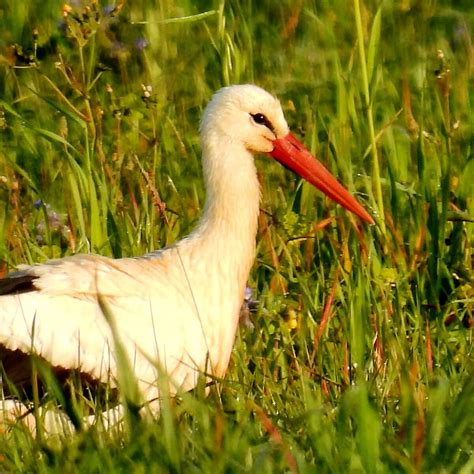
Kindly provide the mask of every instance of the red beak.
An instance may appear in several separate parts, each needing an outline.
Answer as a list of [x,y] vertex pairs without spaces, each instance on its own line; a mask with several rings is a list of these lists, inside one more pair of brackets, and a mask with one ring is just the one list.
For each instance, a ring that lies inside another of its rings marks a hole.
[[361,218],[363,220],[370,224],[374,224],[374,220],[362,206],[357,201],[336,179],[291,133],[284,137],[273,141],[274,148],[270,155],[286,167],[300,176],[323,192],[330,198]]

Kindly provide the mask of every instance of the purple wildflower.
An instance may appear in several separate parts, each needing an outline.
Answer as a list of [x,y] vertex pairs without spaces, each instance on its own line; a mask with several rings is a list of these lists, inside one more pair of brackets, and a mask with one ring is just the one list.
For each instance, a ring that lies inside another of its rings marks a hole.
[[135,39],[134,45],[137,50],[141,52],[142,51],[149,45],[149,43],[147,39],[143,37],[142,37]]

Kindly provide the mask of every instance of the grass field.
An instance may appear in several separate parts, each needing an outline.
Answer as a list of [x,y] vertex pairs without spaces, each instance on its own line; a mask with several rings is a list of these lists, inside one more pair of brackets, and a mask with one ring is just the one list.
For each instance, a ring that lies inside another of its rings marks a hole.
[[227,84],[253,82],[280,97],[291,128],[377,218],[377,225],[367,228],[265,156],[257,159],[262,191],[258,254],[249,283],[259,307],[251,316],[252,327],[241,326],[227,376],[205,397],[201,390],[164,403],[161,417],[152,423],[136,421],[119,432],[92,430],[52,442],[33,436],[18,423],[0,434],[0,472],[9,472],[403,472],[474,472],[473,255],[474,223],[474,53],[473,44],[474,10],[469,0],[335,1],[132,1],[124,3],[3,0],[0,11],[0,259],[3,273],[20,263],[32,263],[84,251],[117,257],[136,255],[167,245],[189,232],[199,217],[204,203],[198,131],[199,117],[212,92]]

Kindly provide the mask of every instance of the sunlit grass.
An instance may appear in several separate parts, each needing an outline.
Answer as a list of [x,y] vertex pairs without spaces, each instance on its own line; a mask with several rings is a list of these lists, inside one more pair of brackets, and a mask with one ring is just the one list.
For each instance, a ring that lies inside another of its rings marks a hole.
[[[367,228],[264,156],[257,159],[262,191],[257,262],[248,281],[260,303],[251,328],[240,330],[228,375],[205,397],[202,389],[165,402],[162,416],[152,423],[137,421],[118,431],[103,432],[99,427],[50,443],[32,437],[19,423],[0,435],[0,470],[79,472],[118,470],[301,472],[470,472],[474,469],[472,401],[474,397],[472,342],[473,271],[472,266],[474,170],[472,155],[472,11],[468,2],[360,2],[360,29],[356,24],[352,2],[163,2],[137,1],[115,8],[91,3],[94,14],[75,21],[73,15],[63,16],[64,2],[46,0],[40,5],[9,1],[1,8],[0,141],[0,256],[8,267],[88,251],[116,257],[138,255],[169,244],[190,231],[200,215],[204,199],[199,158],[198,123],[203,108],[213,91],[230,83],[255,82],[280,96],[290,126],[376,217],[380,225]],[[91,402],[79,398],[74,410],[86,412]],[[51,388],[53,403],[63,395]],[[123,381],[132,377],[124,364]]]

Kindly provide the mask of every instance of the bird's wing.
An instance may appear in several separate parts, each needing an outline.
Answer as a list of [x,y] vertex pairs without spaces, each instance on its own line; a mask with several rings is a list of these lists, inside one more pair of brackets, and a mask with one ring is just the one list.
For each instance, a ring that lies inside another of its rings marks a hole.
[[[175,371],[184,359],[190,366],[202,364],[193,354],[206,354],[205,342],[199,337],[201,327],[182,277],[173,265],[167,261],[167,252],[147,259],[122,259],[114,260],[98,256],[80,255],[29,267],[20,267],[19,271],[9,275],[4,288],[13,288],[14,293],[0,296],[0,344],[11,350],[19,350],[26,353],[34,351],[54,366],[78,369],[101,379],[105,378],[109,369],[115,374],[114,342],[98,296],[110,311],[137,375],[146,384],[152,384],[156,378],[157,370],[149,361],[150,357],[157,360],[168,373]],[[19,284],[16,289],[23,287],[23,292],[15,292],[15,279]],[[186,373],[180,374],[180,379],[187,377]]]
[[[20,265],[17,271],[9,273],[6,278],[0,280],[0,295],[12,293],[22,293],[28,291],[38,291],[46,295],[64,296],[68,295],[77,298],[85,298],[96,297],[98,293],[103,296],[122,296],[126,293],[132,294],[138,290],[143,270],[140,260],[129,258],[116,260],[95,255],[81,254],[31,266],[25,265]],[[166,269],[165,265],[161,270],[158,258],[150,265],[158,274]]]

